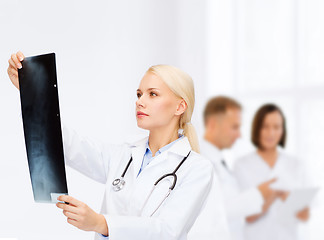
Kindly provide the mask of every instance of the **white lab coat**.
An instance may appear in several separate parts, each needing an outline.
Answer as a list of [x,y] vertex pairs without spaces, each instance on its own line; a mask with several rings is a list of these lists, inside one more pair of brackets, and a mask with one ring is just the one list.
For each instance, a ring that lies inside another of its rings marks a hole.
[[[262,207],[264,202],[261,194],[257,188],[253,186],[243,191],[240,191],[237,181],[234,175],[230,169],[224,166],[221,162],[223,158],[221,152],[218,148],[207,141],[202,139],[201,144],[201,154],[212,162],[215,171],[221,186],[222,194],[224,199],[225,207],[230,234],[230,238],[233,240],[240,240],[244,239],[244,232],[245,218],[248,216],[262,212]],[[227,239],[225,238],[219,238],[222,239]]]
[[[275,177],[279,180],[289,183],[293,182],[296,188],[304,186],[304,170],[299,161],[283,152],[282,150],[278,149],[279,153],[278,159],[274,167],[270,168],[268,164],[258,155],[256,151],[237,160],[234,169],[235,174],[240,184],[241,189],[245,189],[250,188]],[[283,203],[281,199],[277,199],[269,209],[265,216],[262,217],[255,222],[250,224],[246,224],[245,231],[246,240],[298,240],[298,222],[296,218],[292,216],[295,219],[294,224],[284,225],[280,220],[279,214]]]
[[[66,163],[70,166],[89,177],[99,182],[106,184],[106,189],[100,213],[105,216],[109,230],[109,240],[127,240],[131,239],[152,240],[182,240],[187,239],[187,234],[198,216],[212,185],[213,179],[212,165],[200,155],[193,151],[177,172],[177,183],[174,189],[152,217],[149,217],[154,211],[166,194],[170,185],[167,179],[160,182],[141,213],[144,202],[155,182],[164,174],[173,172],[176,167],[191,149],[188,139],[185,137],[178,141],[169,149],[156,157],[137,177],[144,155],[147,138],[141,140],[134,143],[129,143],[121,145],[110,145],[104,146],[96,145],[87,140],[79,138],[75,133],[64,128],[64,147]],[[124,178],[126,183],[121,191],[115,192],[112,187],[113,180],[120,177],[132,155],[133,160]],[[96,234],[96,239],[104,239],[100,234]]]
[[216,175],[213,180],[213,185],[205,203],[196,221],[193,226],[188,235],[188,240],[227,240],[231,239],[225,209],[223,195],[221,185]]

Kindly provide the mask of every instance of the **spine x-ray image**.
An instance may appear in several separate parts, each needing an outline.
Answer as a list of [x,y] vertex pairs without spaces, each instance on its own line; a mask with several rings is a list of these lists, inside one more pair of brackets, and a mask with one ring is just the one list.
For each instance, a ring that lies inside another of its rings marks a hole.
[[23,68],[18,70],[21,103],[24,131],[25,141],[30,174],[35,202],[56,202],[56,196],[68,193],[67,188],[63,149],[60,117],[57,84],[55,53],[48,54],[25,58],[22,63]]

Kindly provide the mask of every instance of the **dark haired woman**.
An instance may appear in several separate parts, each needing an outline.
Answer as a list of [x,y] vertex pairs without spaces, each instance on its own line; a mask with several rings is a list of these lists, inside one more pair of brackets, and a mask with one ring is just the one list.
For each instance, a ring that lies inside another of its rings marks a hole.
[[284,202],[289,195],[288,188],[297,188],[303,186],[304,173],[304,169],[298,160],[288,155],[282,150],[285,146],[286,140],[286,122],[283,113],[279,107],[273,104],[266,104],[261,107],[255,115],[252,127],[252,141],[256,148],[256,151],[238,160],[235,166],[235,173],[239,183],[243,189],[258,185],[263,182],[274,177],[277,178],[278,183],[285,185],[285,191],[277,191],[271,200],[264,204],[262,213],[257,215],[251,216],[246,219],[247,222],[245,230],[245,236],[247,240],[298,240],[298,223],[307,221],[309,217],[309,208],[300,209],[294,217],[292,213],[289,224],[283,224],[281,214],[281,210],[285,207]]

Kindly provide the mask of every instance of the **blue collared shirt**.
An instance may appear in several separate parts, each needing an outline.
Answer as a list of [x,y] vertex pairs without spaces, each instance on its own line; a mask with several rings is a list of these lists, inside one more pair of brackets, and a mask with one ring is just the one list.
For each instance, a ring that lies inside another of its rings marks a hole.
[[179,138],[170,143],[165,146],[161,148],[156,152],[155,156],[152,156],[152,152],[149,146],[149,142],[146,143],[146,149],[142,162],[141,167],[137,176],[139,176],[139,175],[150,162],[156,157],[162,153],[166,151],[171,148],[174,144],[182,138],[183,138],[183,135],[179,135]]

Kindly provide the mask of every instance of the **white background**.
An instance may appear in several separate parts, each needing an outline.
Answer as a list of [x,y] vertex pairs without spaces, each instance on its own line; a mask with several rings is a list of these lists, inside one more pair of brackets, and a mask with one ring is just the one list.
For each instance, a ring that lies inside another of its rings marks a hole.
[[[92,233],[83,232],[67,224],[63,215],[53,204],[34,204],[28,170],[20,111],[19,93],[11,84],[6,74],[7,62],[11,53],[21,50],[28,56],[52,52],[56,52],[60,103],[62,121],[80,133],[105,142],[122,142],[127,136],[142,133],[136,126],[134,111],[136,92],[140,79],[149,66],[160,63],[174,65],[188,72],[194,79],[197,99],[193,122],[199,135],[203,135],[202,116],[203,107],[208,98],[217,94],[226,94],[240,100],[244,107],[242,137],[228,155],[230,161],[252,149],[249,138],[251,120],[258,106],[270,101],[280,105],[288,119],[288,152],[307,162],[314,181],[317,185],[324,185],[323,171],[324,167],[323,141],[324,125],[324,16],[324,3],[320,0],[231,0],[166,0],[80,1],[0,0],[0,7],[0,162],[0,238],[16,238],[24,240],[53,239],[92,239]],[[104,187],[67,168],[68,188],[71,195],[85,202],[95,210],[99,211]],[[324,220],[323,197],[319,197],[308,225],[309,231],[308,240],[324,239],[324,230],[321,226]]]

